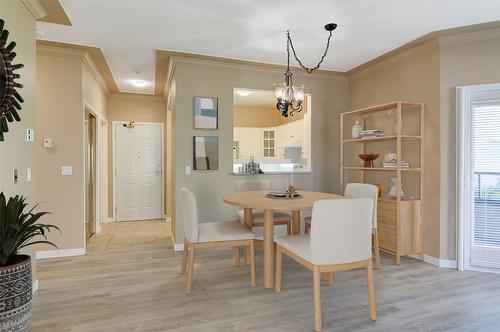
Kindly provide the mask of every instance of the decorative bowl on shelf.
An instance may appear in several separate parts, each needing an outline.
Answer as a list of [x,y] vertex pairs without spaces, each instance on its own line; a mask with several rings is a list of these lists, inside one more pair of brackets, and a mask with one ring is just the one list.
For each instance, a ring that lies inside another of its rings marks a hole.
[[364,167],[373,168],[374,168],[374,164],[373,161],[379,157],[379,154],[358,154],[359,158],[363,160],[364,164],[363,165]]

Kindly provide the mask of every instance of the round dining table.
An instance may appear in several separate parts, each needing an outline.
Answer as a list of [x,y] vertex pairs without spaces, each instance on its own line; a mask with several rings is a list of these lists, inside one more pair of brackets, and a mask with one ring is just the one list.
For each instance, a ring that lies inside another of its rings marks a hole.
[[235,206],[240,207],[244,209],[244,218],[245,226],[251,229],[253,222],[253,209],[259,209],[264,211],[263,241],[264,263],[263,276],[265,288],[272,288],[274,279],[273,274],[273,252],[274,236],[273,211],[292,211],[292,235],[300,234],[300,211],[312,210],[314,202],[321,200],[342,198],[344,196],[328,193],[319,192],[297,191],[303,197],[297,198],[271,198],[265,197],[270,191],[250,191],[248,192],[237,192],[228,194],[222,199],[226,203]]

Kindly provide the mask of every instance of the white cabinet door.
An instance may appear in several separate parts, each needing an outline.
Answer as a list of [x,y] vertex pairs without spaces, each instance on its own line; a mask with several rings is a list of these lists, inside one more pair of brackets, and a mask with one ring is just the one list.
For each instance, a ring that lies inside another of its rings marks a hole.
[[156,219],[162,219],[162,179],[161,174],[162,170],[161,149],[161,127],[156,125],[137,125],[133,128],[124,127],[120,123],[115,126],[116,134],[116,140],[115,144],[116,154],[116,214],[117,221]]

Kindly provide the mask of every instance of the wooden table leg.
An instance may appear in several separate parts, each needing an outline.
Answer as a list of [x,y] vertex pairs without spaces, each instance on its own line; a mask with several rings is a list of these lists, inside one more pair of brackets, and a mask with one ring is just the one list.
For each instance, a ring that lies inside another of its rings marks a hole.
[[300,210],[293,210],[292,213],[292,233],[293,235],[297,235],[300,234]]
[[264,288],[273,288],[273,249],[274,237],[273,214],[273,210],[264,210],[264,237],[263,241],[264,261]]
[[[253,213],[252,208],[244,208],[244,222],[246,227],[250,230],[252,230],[253,220]],[[247,249],[247,247],[245,247],[245,264],[250,265],[250,253]]]

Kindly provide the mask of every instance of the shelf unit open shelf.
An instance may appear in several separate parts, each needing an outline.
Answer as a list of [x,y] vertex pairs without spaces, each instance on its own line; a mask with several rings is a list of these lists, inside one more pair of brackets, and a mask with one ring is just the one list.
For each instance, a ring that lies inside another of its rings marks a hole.
[[[378,228],[381,250],[394,254],[398,265],[400,264],[400,257],[409,254],[418,254],[420,259],[423,260],[423,207],[424,197],[423,193],[424,175],[424,104],[405,101],[397,101],[346,112],[340,114],[340,177],[341,193],[345,188],[346,171],[361,172],[364,183],[365,177],[365,172],[374,172],[366,174],[380,174],[377,172],[392,172],[396,178],[396,189],[398,194],[395,198],[381,197],[378,202]],[[397,157],[396,162],[397,167],[392,168],[376,167],[349,166],[345,165],[344,148],[360,143],[363,154],[366,145],[377,142],[394,142]],[[360,118],[363,129],[365,129],[366,117],[371,116],[376,117],[384,111],[395,111],[394,134],[375,137],[353,138],[344,138],[345,119]],[[402,160],[403,143],[408,141],[417,142],[419,146],[419,167],[404,168],[399,166]],[[418,199],[408,199],[401,196],[402,182],[402,174],[415,173],[419,178]],[[419,112],[420,125],[415,131],[414,135],[403,134],[403,110],[413,112]]]

